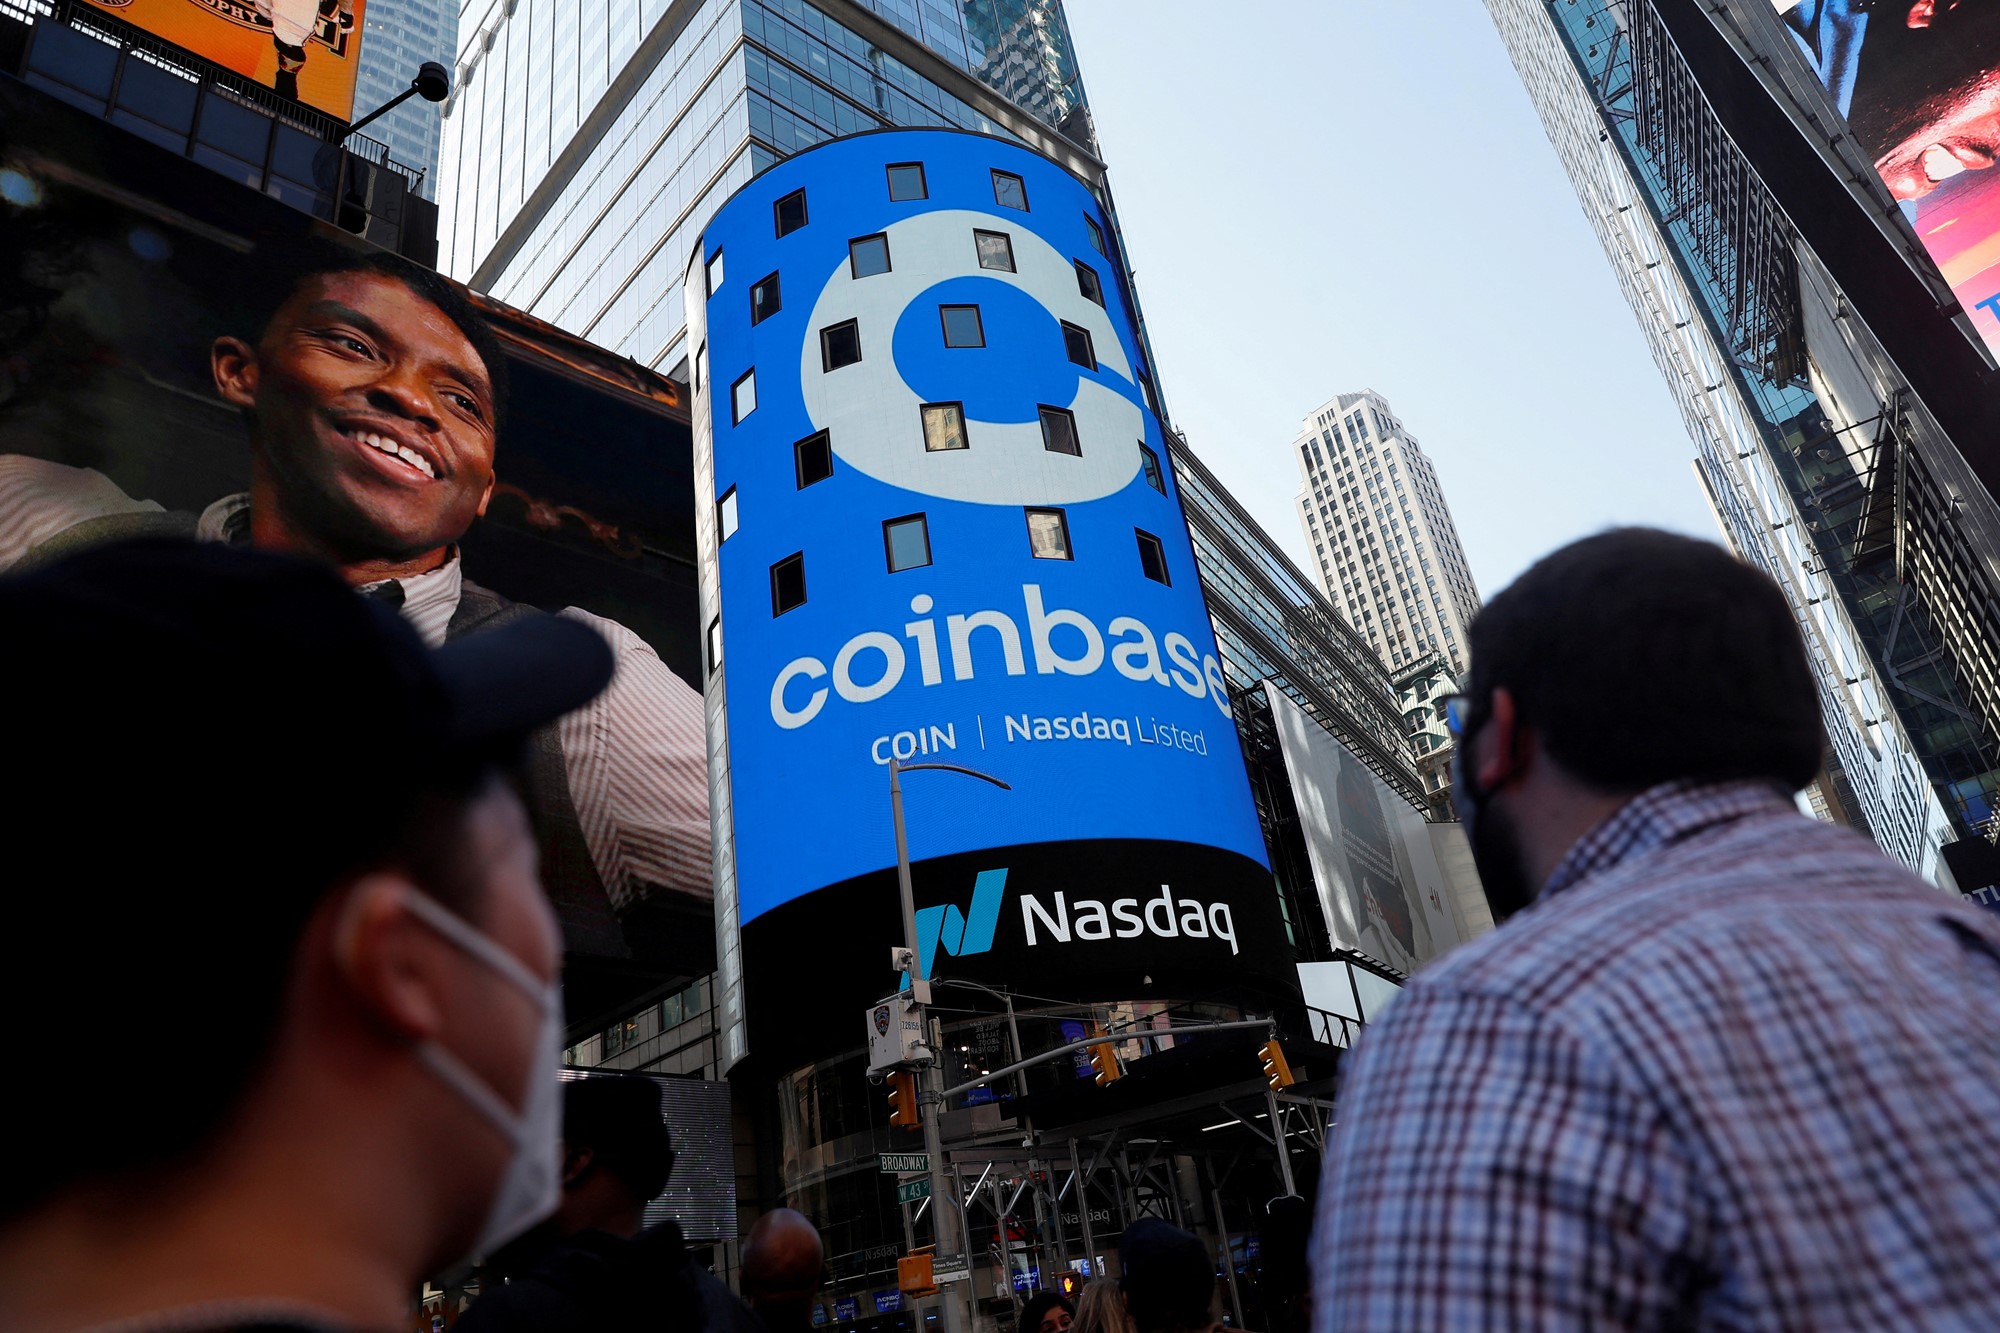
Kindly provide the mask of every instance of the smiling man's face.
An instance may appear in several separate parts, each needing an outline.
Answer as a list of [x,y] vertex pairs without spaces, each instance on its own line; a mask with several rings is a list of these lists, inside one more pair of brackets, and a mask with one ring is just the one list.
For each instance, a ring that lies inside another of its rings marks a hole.
[[368,270],[315,275],[302,282],[271,319],[254,348],[236,338],[218,339],[212,355],[216,384],[225,399],[249,410],[253,425],[253,530],[347,563],[376,562],[436,564],[485,508],[494,483],[493,391],[485,365],[473,345],[445,313],[396,278]]

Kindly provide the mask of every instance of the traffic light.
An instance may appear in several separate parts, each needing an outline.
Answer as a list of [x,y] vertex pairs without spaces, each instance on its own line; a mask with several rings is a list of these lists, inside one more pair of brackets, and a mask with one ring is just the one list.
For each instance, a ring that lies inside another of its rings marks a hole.
[[1083,1285],[1083,1279],[1080,1271],[1072,1269],[1059,1272],[1056,1276],[1056,1290],[1068,1300],[1076,1301]]
[[1278,1041],[1273,1039],[1263,1044],[1259,1052],[1263,1072],[1271,1089],[1278,1090],[1291,1086],[1296,1080],[1286,1061]]
[[937,1289],[933,1268],[933,1254],[926,1252],[917,1252],[897,1259],[898,1289],[909,1296],[922,1296],[934,1293]]
[[1091,1046],[1090,1062],[1097,1086],[1105,1086],[1122,1076],[1113,1042],[1106,1040]]
[[915,1077],[910,1071],[892,1071],[887,1077],[889,1113],[889,1124],[893,1127],[917,1127],[921,1121]]

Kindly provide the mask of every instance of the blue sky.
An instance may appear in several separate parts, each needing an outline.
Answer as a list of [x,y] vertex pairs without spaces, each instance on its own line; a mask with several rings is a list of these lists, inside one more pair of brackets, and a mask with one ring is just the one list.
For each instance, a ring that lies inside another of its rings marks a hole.
[[1291,504],[1299,478],[1288,447],[1304,416],[1335,394],[1367,387],[1384,394],[1436,464],[1481,594],[1491,595],[1544,552],[1613,523],[1644,523],[1717,539],[1690,464],[1694,449],[1490,20],[1479,0],[1240,0],[1227,7],[1187,0],[1069,0],[1066,6],[1171,414],[1201,457],[1303,567],[1307,549]]

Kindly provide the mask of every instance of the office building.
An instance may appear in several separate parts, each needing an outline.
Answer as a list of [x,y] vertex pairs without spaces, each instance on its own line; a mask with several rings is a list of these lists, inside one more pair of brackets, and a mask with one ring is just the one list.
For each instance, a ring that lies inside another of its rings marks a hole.
[[1830,750],[1816,800],[1827,813],[1866,831],[1891,855],[1943,882],[1940,847],[1988,832],[2000,773],[2000,666],[2000,523],[1992,501],[1994,384],[1975,330],[1830,102],[1806,104],[1817,83],[1791,69],[1798,52],[1768,5],[1718,3],[1710,14],[1685,0],[1487,0],[1490,10],[1696,445],[1695,474],[1730,545],[1777,581],[1795,610],[1819,687]]
[[1430,652],[1391,677],[1402,716],[1405,743],[1424,785],[1433,818],[1443,820],[1455,818],[1450,803],[1455,745],[1446,722],[1444,699],[1462,690],[1464,673],[1453,671],[1443,656]]
[[1441,655],[1455,674],[1464,672],[1467,660],[1466,631],[1480,601],[1433,465],[1381,395],[1365,391],[1337,396],[1307,417],[1293,445],[1302,476],[1297,502],[1302,529],[1312,549],[1313,570],[1327,598],[1393,672],[1402,673],[1429,654]]
[[[355,119],[366,115],[408,89],[422,63],[433,60],[450,69],[457,53],[458,0],[369,0],[362,12],[363,37],[355,91]],[[418,172],[417,191],[426,199],[435,199],[442,118],[440,106],[415,96],[368,125],[363,133],[387,146],[391,158]]]

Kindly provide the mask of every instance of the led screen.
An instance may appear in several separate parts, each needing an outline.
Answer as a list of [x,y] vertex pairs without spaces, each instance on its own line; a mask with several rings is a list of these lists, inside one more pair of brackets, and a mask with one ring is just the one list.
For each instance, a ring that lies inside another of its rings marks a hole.
[[[835,142],[789,160],[749,184],[710,223],[689,279],[699,467],[712,430],[714,620],[726,733],[739,913],[746,924],[803,897],[894,865],[887,762],[953,762],[992,774],[1011,790],[948,773],[905,777],[911,859],[954,867],[950,883],[918,875],[919,938],[925,949],[960,960],[1020,946],[1046,965],[1165,947],[1224,967],[1243,964],[1242,919],[1269,911],[1265,853],[1151,387],[1115,259],[1097,246],[1113,230],[1083,183],[1040,156],[993,138],[945,132],[896,132]],[[1091,852],[1115,842],[1127,851],[1102,863]]]
[[1893,197],[1898,201],[1989,348],[2000,353],[2000,174],[1992,171],[2000,145],[2000,7],[1977,0],[1891,0],[1870,5],[1841,0],[1777,0],[1780,18],[1792,35],[1793,54],[1804,57],[1844,116]]
[[[462,395],[453,379],[426,402],[372,380],[373,371],[441,316],[404,278],[361,270],[329,275],[313,265],[368,252],[299,212],[18,84],[0,98],[0,571],[44,561],[92,542],[153,535],[331,550],[319,514],[359,560],[401,560],[433,539],[443,543],[401,587],[405,617],[431,638],[478,632],[473,617],[524,605],[580,619],[602,631],[620,656],[620,679],[598,704],[537,740],[528,784],[543,842],[543,871],[564,927],[570,960],[566,1003],[577,1023],[615,1015],[619,1004],[712,966],[706,754],[702,715],[691,486],[685,406],[673,384],[496,304],[466,315],[491,327],[511,390],[490,447],[491,494],[457,493],[485,470],[436,428]],[[398,271],[446,296],[457,289],[413,264]],[[356,818],[376,817],[358,791]],[[358,434],[358,412],[379,428]]]
[[366,0],[85,0],[87,7],[113,15],[193,53],[339,119],[351,120]]

